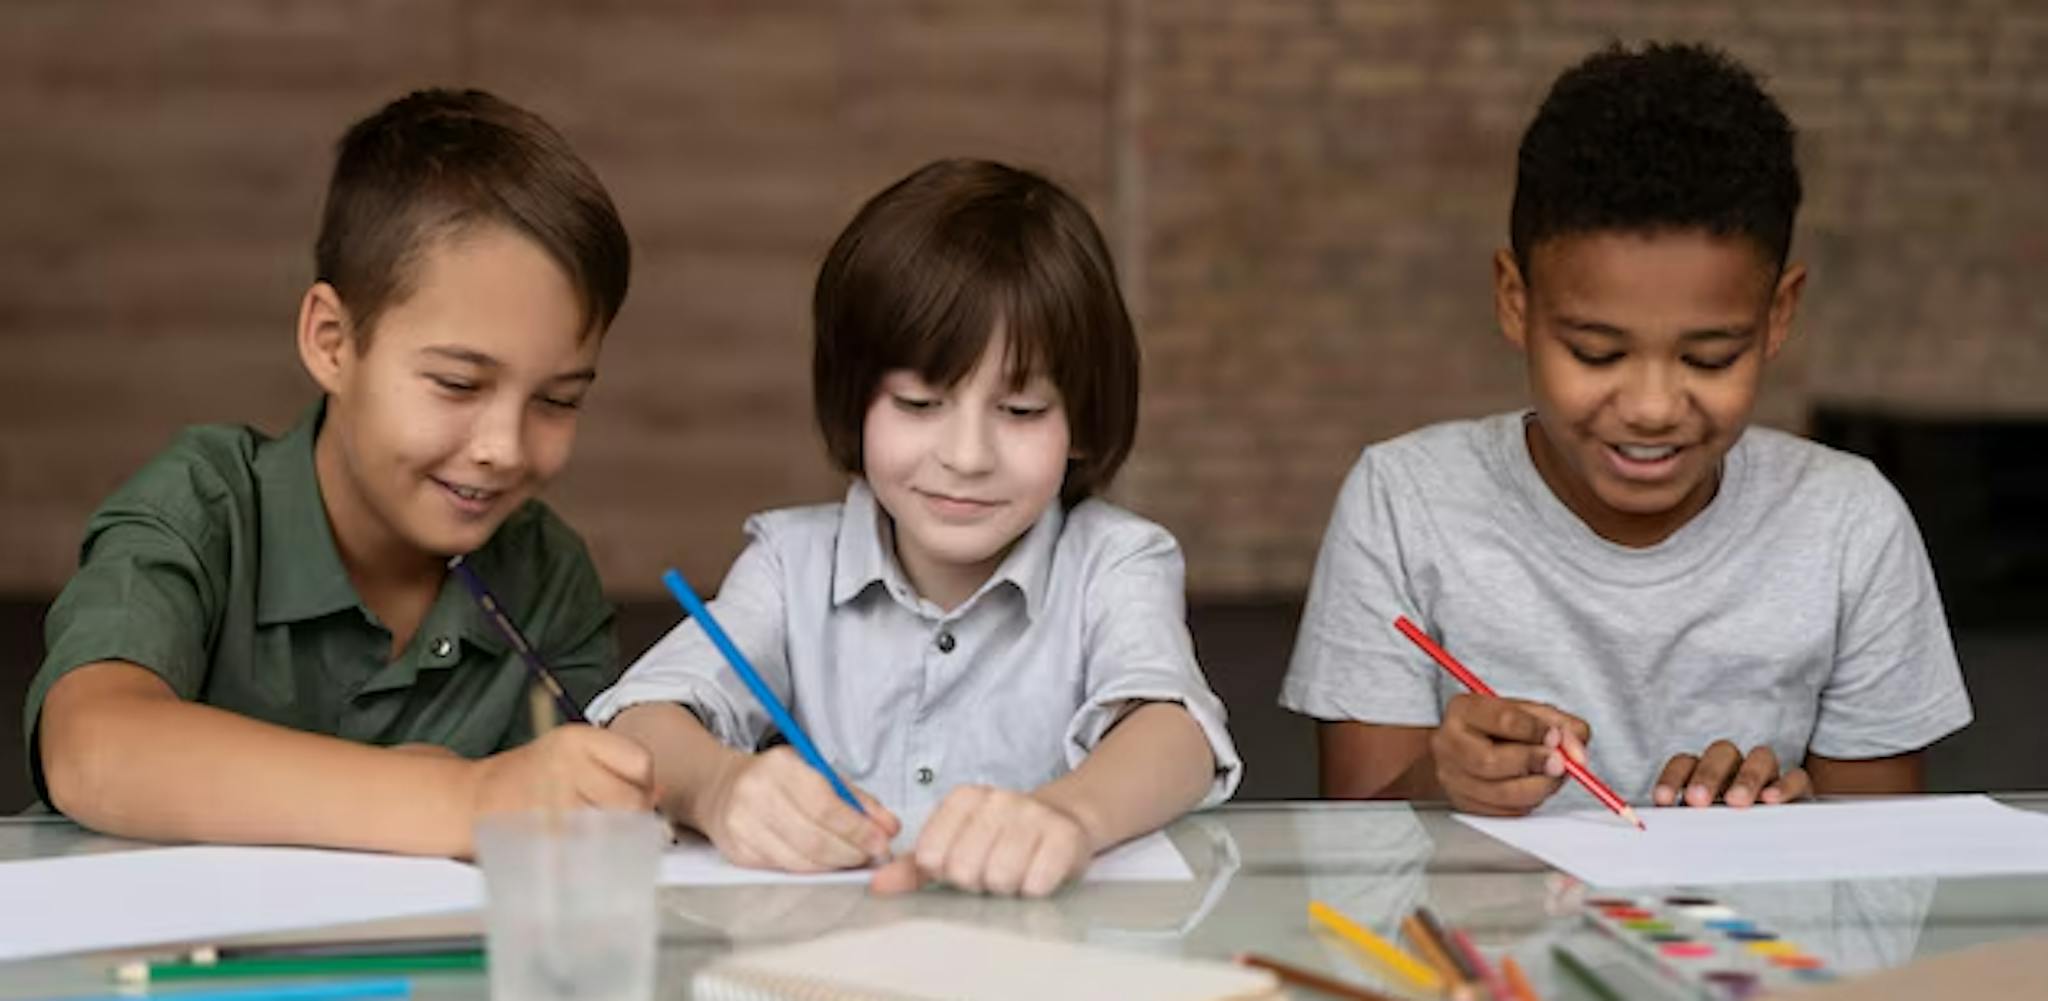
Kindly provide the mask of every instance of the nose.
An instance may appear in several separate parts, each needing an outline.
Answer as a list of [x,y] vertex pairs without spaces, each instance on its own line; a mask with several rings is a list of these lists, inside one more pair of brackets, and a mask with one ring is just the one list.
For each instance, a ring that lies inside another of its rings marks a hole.
[[1686,394],[1683,377],[1671,365],[1647,360],[1630,367],[1617,394],[1617,410],[1624,423],[1631,429],[1653,433],[1666,431],[1678,425],[1686,408]]
[[963,476],[985,475],[994,468],[996,451],[993,439],[994,422],[976,408],[959,407],[947,414],[936,457],[948,470]]
[[503,472],[520,471],[526,463],[525,409],[520,400],[513,398],[479,409],[471,428],[467,452],[471,460],[479,466]]

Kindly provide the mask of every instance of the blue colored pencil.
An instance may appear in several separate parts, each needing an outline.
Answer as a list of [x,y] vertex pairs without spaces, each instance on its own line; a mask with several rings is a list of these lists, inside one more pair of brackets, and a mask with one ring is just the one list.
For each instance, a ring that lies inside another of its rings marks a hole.
[[774,724],[800,756],[826,779],[840,798],[862,814],[866,812],[857,799],[827,762],[775,694],[759,676],[681,574],[673,568],[661,575],[663,583],[689,616],[701,626],[711,641],[764,708]]
[[350,979],[275,984],[224,989],[201,989],[139,994],[133,992],[51,998],[46,1001],[148,1001],[153,998],[168,1001],[349,1001],[374,998],[408,998],[411,993],[411,980],[402,978]]
[[449,560],[449,567],[464,584],[485,614],[513,646],[535,680],[553,699],[567,722],[580,724],[588,721],[556,677],[503,609],[501,604],[461,555]]

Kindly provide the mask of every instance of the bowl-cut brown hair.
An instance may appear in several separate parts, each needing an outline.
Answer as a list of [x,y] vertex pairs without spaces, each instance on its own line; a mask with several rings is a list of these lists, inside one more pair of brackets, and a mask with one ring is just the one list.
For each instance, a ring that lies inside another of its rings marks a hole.
[[1077,456],[1069,461],[1060,496],[1068,507],[1106,487],[1127,457],[1136,434],[1140,363],[1138,346],[1107,247],[1087,210],[1070,194],[1040,174],[984,160],[950,159],[929,163],[881,192],[864,205],[831,247],[821,268],[813,295],[815,415],[831,460],[849,474],[862,475],[864,420],[887,372],[908,369],[933,386],[950,387],[970,373],[999,329],[1005,338],[1005,376],[1018,389],[1039,373],[1058,387]]

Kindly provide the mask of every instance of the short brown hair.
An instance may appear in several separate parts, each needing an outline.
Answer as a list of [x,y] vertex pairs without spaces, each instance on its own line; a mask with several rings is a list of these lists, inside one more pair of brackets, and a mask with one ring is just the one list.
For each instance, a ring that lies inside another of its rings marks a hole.
[[366,339],[384,310],[407,299],[422,253],[438,240],[482,224],[501,224],[537,242],[571,278],[584,311],[584,336],[607,328],[624,300],[630,271],[630,241],[603,185],[557,131],[534,114],[481,90],[427,89],[406,95],[352,126],[339,143],[315,249],[316,280],[332,285],[349,311],[356,336]]
[[886,372],[908,368],[932,385],[951,386],[971,372],[999,324],[1006,335],[1006,374],[1016,387],[1042,371],[1062,395],[1078,458],[1069,461],[1061,501],[1069,506],[1107,486],[1129,453],[1136,431],[1140,353],[1107,247],[1086,209],[1062,188],[1038,174],[987,161],[956,159],[927,164],[867,201],[833,245],[820,270],[813,298],[814,343],[813,382],[816,418],[833,462],[850,474],[862,474],[864,419]]

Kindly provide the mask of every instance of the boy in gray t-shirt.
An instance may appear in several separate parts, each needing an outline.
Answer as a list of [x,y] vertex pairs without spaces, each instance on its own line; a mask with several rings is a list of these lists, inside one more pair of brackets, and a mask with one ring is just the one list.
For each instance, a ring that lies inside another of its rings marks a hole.
[[[1780,432],[1747,426],[1765,366],[1787,339],[1807,272],[1786,260],[1800,192],[1791,124],[1745,69],[1710,48],[1653,45],[1602,50],[1559,78],[1521,143],[1509,248],[1494,258],[1496,309],[1505,336],[1527,356],[1533,410],[1431,427],[1366,449],[1345,483],[1323,544],[1281,704],[1320,719],[1323,794],[1449,799],[1459,809],[1500,815],[1593,803],[1576,785],[1560,796],[1562,754],[1586,755],[1593,770],[1633,803],[1749,806],[1825,793],[1918,791],[1922,749],[1972,718],[1923,543],[1901,498],[1868,462]],[[1402,613],[1414,619],[1504,696],[1490,700],[1469,695],[1390,626]]]

